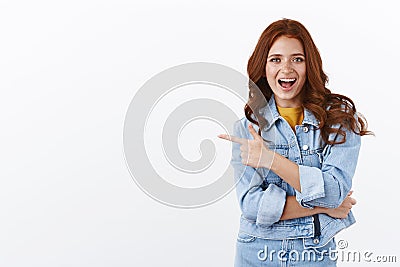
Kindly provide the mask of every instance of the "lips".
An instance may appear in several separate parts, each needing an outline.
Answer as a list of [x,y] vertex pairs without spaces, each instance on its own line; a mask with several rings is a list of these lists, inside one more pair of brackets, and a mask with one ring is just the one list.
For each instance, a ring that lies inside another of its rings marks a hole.
[[293,85],[297,80],[296,78],[280,78],[282,79],[278,79],[278,82],[282,88],[288,89],[292,87]]

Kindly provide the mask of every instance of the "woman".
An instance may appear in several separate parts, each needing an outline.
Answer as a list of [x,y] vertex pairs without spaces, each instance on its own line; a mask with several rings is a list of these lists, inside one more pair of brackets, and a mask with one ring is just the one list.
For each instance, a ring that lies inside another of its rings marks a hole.
[[322,69],[322,63],[319,52],[306,28],[299,22],[287,19],[272,22],[262,34],[248,63],[249,87],[249,100],[245,107],[245,117],[234,125],[234,136],[219,135],[219,137],[233,142],[232,164],[237,182],[237,194],[242,213],[237,243],[235,266],[336,266],[337,256],[334,251],[336,247],[334,237],[337,233],[355,222],[351,209],[356,202],[351,196],[352,179],[356,166],[360,145],[360,136],[368,134],[365,120],[357,113],[353,101],[345,96],[331,93],[325,86],[328,79]]

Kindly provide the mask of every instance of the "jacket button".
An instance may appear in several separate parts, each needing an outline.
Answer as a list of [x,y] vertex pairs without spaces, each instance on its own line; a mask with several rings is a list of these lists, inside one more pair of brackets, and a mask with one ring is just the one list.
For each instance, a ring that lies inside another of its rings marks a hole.
[[316,238],[312,240],[314,241],[313,242],[314,244],[318,244],[319,242],[320,241]]
[[303,128],[303,132],[307,133],[309,130],[310,129],[306,126],[304,127]]
[[308,150],[309,148],[309,146],[307,145],[303,145],[302,148],[304,150]]

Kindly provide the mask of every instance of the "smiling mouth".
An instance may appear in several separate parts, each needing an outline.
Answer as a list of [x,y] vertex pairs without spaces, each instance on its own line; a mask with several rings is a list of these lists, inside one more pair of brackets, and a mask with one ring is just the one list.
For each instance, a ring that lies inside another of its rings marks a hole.
[[295,78],[281,78],[283,79],[279,79],[278,82],[279,83],[281,87],[285,88],[289,88],[298,80]]

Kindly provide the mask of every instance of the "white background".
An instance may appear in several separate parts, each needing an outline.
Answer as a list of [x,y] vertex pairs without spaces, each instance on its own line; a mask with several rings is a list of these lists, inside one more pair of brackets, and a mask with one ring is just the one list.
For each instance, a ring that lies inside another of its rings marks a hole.
[[[151,77],[165,69],[179,64],[198,61],[215,62],[231,67],[245,74],[247,61],[261,33],[268,24],[283,17],[299,20],[308,28],[321,52],[325,70],[330,78],[329,86],[333,91],[350,96],[367,119],[377,137],[364,137],[356,175],[354,179],[354,195],[359,202],[353,209],[358,222],[337,237],[347,240],[351,250],[372,251],[376,255],[397,255],[400,232],[397,217],[398,207],[399,167],[398,78],[400,57],[398,31],[400,23],[394,1],[320,1],[131,1],[0,1],[0,267],[44,266],[232,266],[239,214],[234,192],[213,205],[193,210],[185,210],[164,206],[145,195],[135,184],[126,167],[123,154],[122,135],[125,112],[136,91]],[[354,265],[340,262],[340,266]]]

